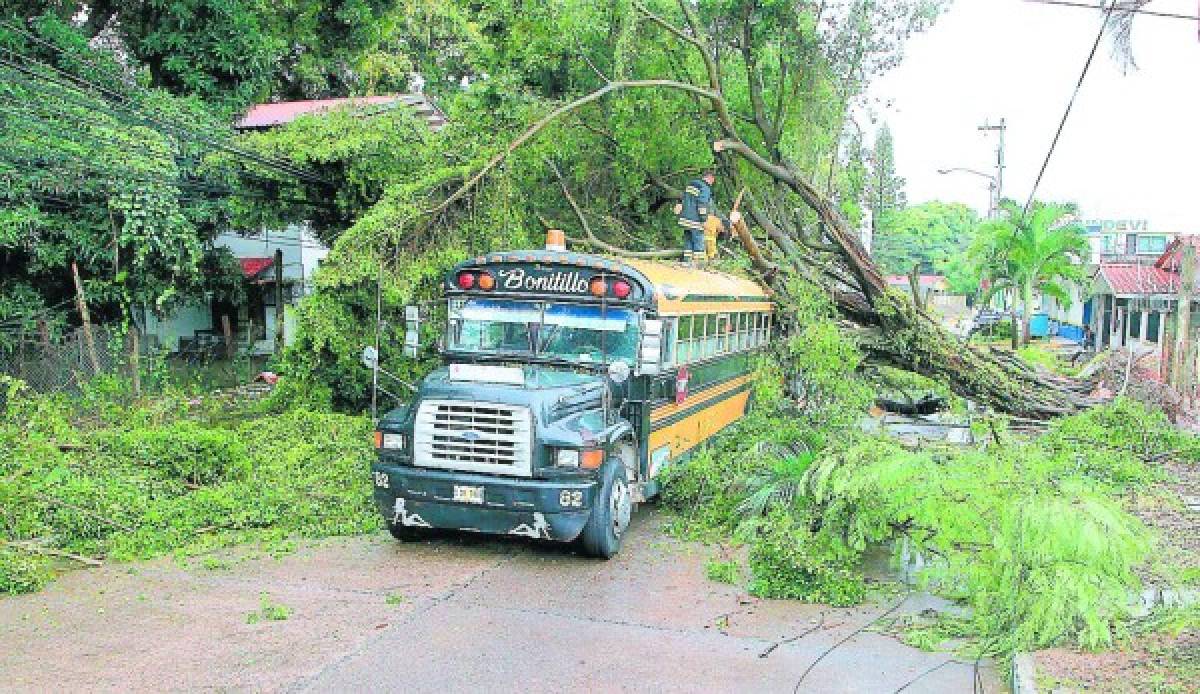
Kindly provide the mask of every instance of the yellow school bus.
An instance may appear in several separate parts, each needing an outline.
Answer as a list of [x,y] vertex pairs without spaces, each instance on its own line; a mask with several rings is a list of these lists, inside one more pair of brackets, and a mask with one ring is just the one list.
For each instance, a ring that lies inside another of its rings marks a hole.
[[746,413],[755,356],[770,340],[772,303],[762,286],[742,277],[673,263],[605,257],[550,247],[546,250],[491,253],[459,264],[446,276],[447,326],[443,351],[445,366],[422,379],[414,400],[381,418],[376,436],[378,457],[372,469],[376,502],[398,539],[417,537],[427,528],[446,528],[580,542],[586,553],[607,558],[616,553],[634,505],[658,493],[658,475]]

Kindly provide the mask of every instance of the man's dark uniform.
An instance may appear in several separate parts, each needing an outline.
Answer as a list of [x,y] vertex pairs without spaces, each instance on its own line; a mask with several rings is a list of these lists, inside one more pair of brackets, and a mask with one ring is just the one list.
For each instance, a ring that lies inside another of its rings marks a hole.
[[700,177],[689,182],[684,189],[682,207],[677,222],[683,230],[685,255],[690,259],[699,259],[705,255],[704,224],[708,216],[712,201],[712,190],[708,183]]

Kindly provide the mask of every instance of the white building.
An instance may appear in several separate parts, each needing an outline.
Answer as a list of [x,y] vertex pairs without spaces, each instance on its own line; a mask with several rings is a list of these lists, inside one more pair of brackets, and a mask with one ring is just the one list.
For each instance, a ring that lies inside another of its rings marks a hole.
[[228,319],[231,336],[238,350],[256,354],[268,354],[274,351],[278,316],[275,260],[277,250],[282,258],[284,342],[289,345],[295,338],[294,316],[291,309],[311,288],[311,279],[319,264],[329,252],[304,225],[294,225],[282,231],[273,231],[250,235],[222,234],[216,240],[216,244],[230,249],[241,266],[246,283],[246,300],[239,305],[213,300],[179,308],[169,316],[161,318],[148,308],[144,312],[144,331],[149,344],[162,346],[173,352],[216,347],[217,352],[224,344],[224,318]]

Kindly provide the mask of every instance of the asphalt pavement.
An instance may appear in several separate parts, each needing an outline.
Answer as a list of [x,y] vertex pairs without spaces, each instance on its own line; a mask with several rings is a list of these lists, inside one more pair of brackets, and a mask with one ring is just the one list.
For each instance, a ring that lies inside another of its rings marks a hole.
[[661,531],[662,515],[651,511],[638,512],[621,554],[608,562],[581,557],[559,546],[461,536],[413,544],[397,543],[386,535],[322,540],[276,558],[247,546],[187,560],[166,559],[70,572],[39,594],[0,599],[0,691],[129,691],[133,690],[493,692],[590,691],[715,692],[944,692],[1005,691],[992,664],[909,647],[874,628],[898,615],[948,607],[930,596],[898,594],[855,609],[752,599],[740,588],[706,580],[703,566],[717,549],[667,538]]

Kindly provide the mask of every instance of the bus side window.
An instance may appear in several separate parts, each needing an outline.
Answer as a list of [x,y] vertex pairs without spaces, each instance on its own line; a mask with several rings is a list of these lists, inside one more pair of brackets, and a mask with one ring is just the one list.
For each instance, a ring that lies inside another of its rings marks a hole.
[[749,335],[752,349],[761,346],[760,337],[761,333],[760,330],[762,318],[762,313],[756,313],[752,315]]
[[766,336],[767,314],[758,314],[757,319],[757,338],[756,343],[759,347],[766,345]]
[[746,333],[747,327],[747,319],[749,314],[743,313],[737,313],[736,318],[735,349],[739,351],[747,349],[749,346]]
[[676,347],[677,343],[676,335],[677,325],[677,319],[665,319],[663,322],[661,353],[662,366],[667,369],[675,364]]
[[718,339],[718,327],[717,323],[718,316],[714,314],[710,314],[704,317],[705,328],[704,357],[712,357],[716,352],[716,347]]
[[690,360],[690,356],[689,352],[693,338],[693,323],[692,316],[681,316],[678,320],[675,364],[687,364]]
[[729,347],[728,343],[729,337],[729,314],[718,314],[716,317],[717,337],[716,342],[716,354],[723,354],[729,351]]

